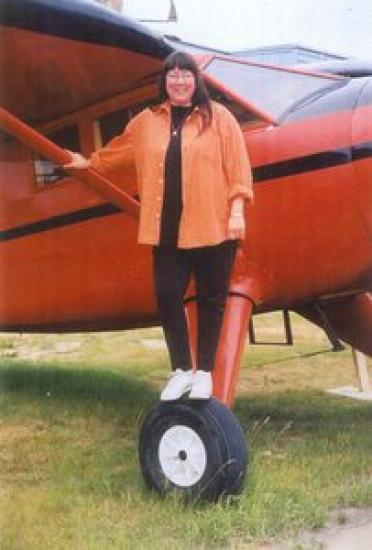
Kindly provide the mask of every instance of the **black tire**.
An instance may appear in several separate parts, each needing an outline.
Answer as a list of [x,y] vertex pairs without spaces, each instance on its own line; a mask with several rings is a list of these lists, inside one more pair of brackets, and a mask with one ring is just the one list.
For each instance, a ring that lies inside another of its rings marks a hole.
[[177,492],[193,500],[200,499],[214,501],[223,496],[239,494],[242,489],[247,466],[247,445],[243,431],[235,415],[225,406],[215,399],[204,401],[195,401],[184,399],[172,402],[160,402],[150,411],[141,428],[139,442],[139,458],[142,474],[146,484],[149,488],[160,493]]

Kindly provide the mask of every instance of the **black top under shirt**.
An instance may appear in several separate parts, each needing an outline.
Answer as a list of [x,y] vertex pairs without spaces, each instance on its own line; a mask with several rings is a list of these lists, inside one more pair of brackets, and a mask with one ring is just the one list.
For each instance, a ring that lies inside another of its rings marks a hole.
[[171,131],[170,140],[165,158],[164,177],[164,190],[160,234],[159,246],[177,246],[179,226],[182,210],[182,174],[181,151],[181,133],[182,125],[187,116],[191,113],[193,107],[171,106]]

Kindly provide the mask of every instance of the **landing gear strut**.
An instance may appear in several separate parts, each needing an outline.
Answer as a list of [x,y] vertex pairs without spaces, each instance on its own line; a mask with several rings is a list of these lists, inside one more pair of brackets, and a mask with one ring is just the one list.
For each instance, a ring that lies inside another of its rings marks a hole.
[[[236,294],[231,293],[226,306],[218,351],[213,376],[214,393],[216,397],[206,401],[198,401],[185,398],[172,402],[159,402],[146,417],[140,433],[139,450],[140,465],[144,479],[148,487],[160,493],[178,492],[194,501],[199,499],[215,501],[224,496],[239,494],[242,490],[247,467],[247,444],[240,423],[228,407],[233,402],[235,385],[246,338],[248,324],[252,308],[252,303],[244,285],[244,278],[238,280],[240,285],[236,286]],[[186,308],[189,321],[190,342],[195,354],[197,324],[194,300],[189,300]],[[238,277],[240,271],[236,269]]]

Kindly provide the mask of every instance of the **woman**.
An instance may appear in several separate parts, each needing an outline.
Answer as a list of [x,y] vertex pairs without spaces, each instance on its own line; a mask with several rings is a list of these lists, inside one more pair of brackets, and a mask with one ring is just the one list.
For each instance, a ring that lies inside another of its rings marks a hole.
[[[159,86],[161,103],[158,107],[147,108],[131,120],[124,132],[88,160],[76,153],[71,153],[71,162],[67,168],[94,168],[101,173],[132,160],[135,164],[141,202],[138,242],[153,245],[154,281],[160,315],[170,357],[173,372],[160,397],[163,401],[176,400],[189,391],[189,399],[208,399],[212,393],[212,370],[214,365],[230,278],[238,241],[245,237],[244,201],[253,199],[251,171],[242,133],[237,122],[226,108],[210,100],[196,63],[189,55],[177,51],[165,59]],[[195,278],[198,312],[198,334],[197,369],[193,371],[183,299],[192,274]]]

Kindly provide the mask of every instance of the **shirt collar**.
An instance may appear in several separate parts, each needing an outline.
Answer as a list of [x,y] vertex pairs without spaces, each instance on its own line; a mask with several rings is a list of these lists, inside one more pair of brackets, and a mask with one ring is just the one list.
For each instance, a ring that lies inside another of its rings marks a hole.
[[[170,112],[170,104],[169,100],[166,100],[166,101],[157,106],[153,107],[153,111],[156,112],[166,112],[168,115]],[[193,112],[191,113],[200,111],[200,107],[199,106],[195,106],[192,111]]]

